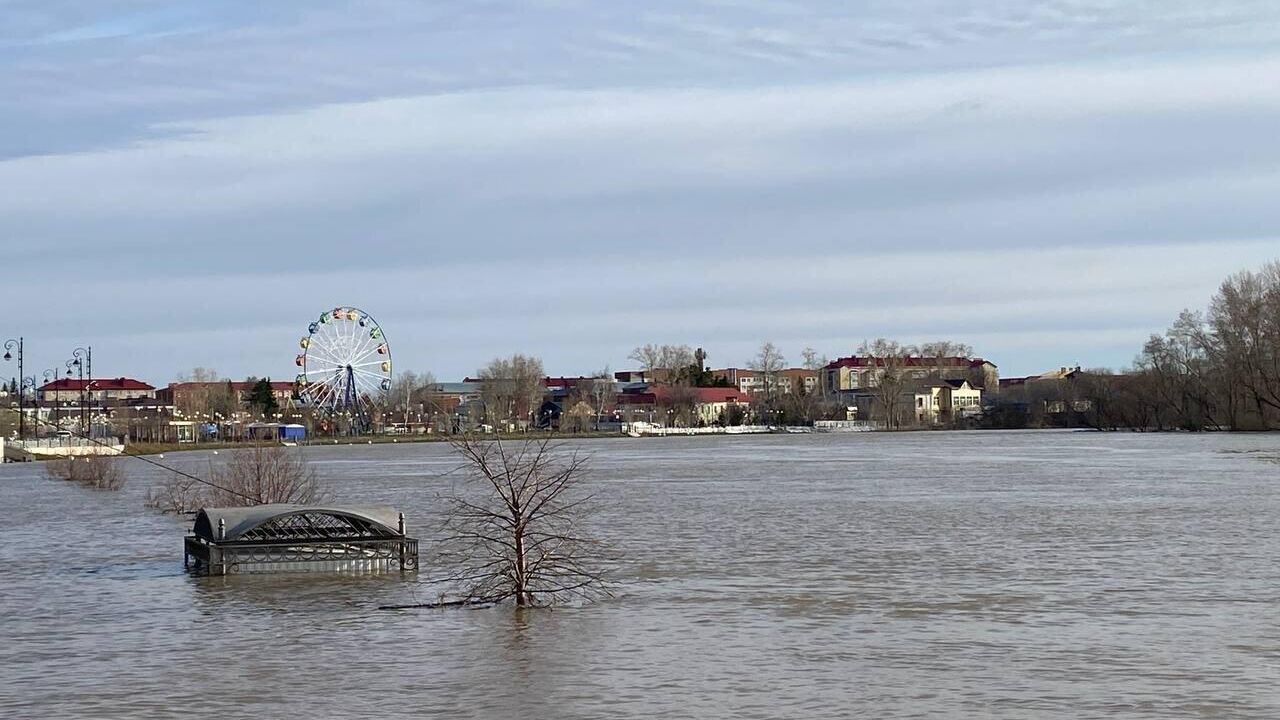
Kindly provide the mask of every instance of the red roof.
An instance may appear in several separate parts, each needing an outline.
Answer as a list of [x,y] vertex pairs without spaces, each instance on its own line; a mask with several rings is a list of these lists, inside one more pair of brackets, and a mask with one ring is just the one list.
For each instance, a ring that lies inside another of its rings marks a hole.
[[[228,386],[236,392],[249,392],[256,383],[243,381],[228,381],[224,380],[209,382],[180,382],[170,383],[168,387],[170,391],[179,391],[217,386],[221,387]],[[286,381],[273,381],[269,384],[274,392],[292,392],[296,383]]]
[[697,401],[703,403],[747,403],[751,400],[750,396],[734,388],[715,388],[708,387],[704,388],[691,388],[696,394]]
[[[931,357],[910,356],[905,359],[904,365],[910,367],[965,367],[976,368],[991,364],[994,368],[994,364],[982,358],[971,358],[954,356],[937,358]],[[835,360],[824,367],[824,369],[835,369],[847,367],[882,367],[886,364],[884,358],[865,356],[849,356]]]
[[[543,378],[542,382],[545,388],[572,388],[585,381],[591,381],[599,378],[581,376],[575,377],[552,377],[548,376]],[[469,376],[464,378],[462,382],[467,383],[482,383],[486,381],[482,378],[474,378]]]
[[40,391],[78,391],[85,389],[96,391],[127,390],[149,391],[156,389],[149,384],[130,378],[121,377],[117,378],[93,379],[63,378],[47,383],[39,388]]
[[545,387],[552,388],[572,388],[585,381],[595,380],[597,378],[590,378],[582,376],[576,377],[548,377],[544,378],[543,383]]
[[656,404],[657,398],[653,393],[647,392],[632,392],[628,393],[619,394],[616,399],[617,405],[652,405]]

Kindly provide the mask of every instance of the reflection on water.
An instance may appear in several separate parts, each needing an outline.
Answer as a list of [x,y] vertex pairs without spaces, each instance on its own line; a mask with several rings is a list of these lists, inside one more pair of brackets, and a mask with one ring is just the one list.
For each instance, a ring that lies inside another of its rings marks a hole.
[[[626,556],[619,596],[589,607],[527,612],[510,610],[378,611],[376,606],[434,600],[435,588],[390,575],[195,577],[183,574],[181,544],[186,523],[141,508],[152,470],[136,464],[125,492],[101,493],[47,480],[36,466],[3,465],[0,480],[0,717],[178,717],[196,708],[227,717],[339,716],[726,717],[1147,718],[1280,718],[1280,464],[1280,437],[1038,433],[914,433],[879,435],[613,440],[588,443],[602,506],[594,531]],[[440,444],[306,448],[340,501],[402,507],[413,534],[428,540],[438,520],[439,474],[455,464]],[[208,456],[171,454],[166,461],[203,472]]]

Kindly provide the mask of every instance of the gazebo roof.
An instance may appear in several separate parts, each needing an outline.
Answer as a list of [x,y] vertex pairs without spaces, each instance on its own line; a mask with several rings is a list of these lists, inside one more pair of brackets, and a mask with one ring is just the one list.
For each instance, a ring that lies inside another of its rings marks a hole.
[[[310,540],[319,541],[334,538],[376,538],[399,537],[399,513],[393,508],[384,506],[362,507],[318,506],[290,504],[266,504],[257,506],[222,508],[204,508],[197,514],[192,531],[194,535],[214,542],[235,541],[281,542]],[[225,536],[219,537],[218,530],[220,523],[225,527]]]

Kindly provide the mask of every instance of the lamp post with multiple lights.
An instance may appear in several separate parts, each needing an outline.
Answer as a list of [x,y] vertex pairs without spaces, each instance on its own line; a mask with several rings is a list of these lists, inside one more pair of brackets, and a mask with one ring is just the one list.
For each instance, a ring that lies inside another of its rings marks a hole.
[[[43,372],[44,385],[47,386],[58,380],[59,376],[57,368],[50,368]],[[59,421],[58,402],[53,402],[52,419],[55,430],[60,429]],[[56,394],[56,386],[54,391]]]
[[13,360],[12,350],[17,350],[18,379],[19,435],[20,440],[25,439],[25,418],[24,399],[26,388],[26,378],[24,372],[24,338],[20,338],[7,340],[4,345],[5,349],[4,360],[9,361]]
[[13,359],[13,351],[18,350],[18,439],[27,439],[27,412],[24,400],[27,396],[27,375],[23,365],[23,341],[19,336],[18,340],[9,340],[4,342],[4,358],[6,363]]
[[[91,399],[88,385],[92,384],[92,347],[87,347],[77,347],[72,354],[72,361],[79,371],[80,399],[80,423],[82,431],[87,435],[92,435],[89,423],[88,403]],[[90,378],[86,384],[85,377]]]

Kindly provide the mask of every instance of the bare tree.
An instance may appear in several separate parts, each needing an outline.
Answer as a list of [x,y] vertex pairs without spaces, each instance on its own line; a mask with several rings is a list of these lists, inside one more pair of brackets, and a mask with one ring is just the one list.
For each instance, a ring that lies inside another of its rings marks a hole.
[[184,514],[194,512],[203,506],[204,490],[205,486],[201,485],[193,478],[173,473],[158,484],[148,489],[144,501],[144,506],[167,514]]
[[1260,427],[1273,427],[1280,424],[1280,261],[1272,261],[1256,272],[1247,271],[1236,274],[1224,281],[1210,304],[1208,321],[1222,372],[1229,377],[1234,388],[1252,405]]
[[648,371],[656,369],[662,366],[662,347],[651,343],[634,348],[628,356],[629,359],[637,363],[641,370]]
[[595,429],[599,430],[600,418],[616,400],[616,386],[609,368],[607,366],[601,370],[595,373],[590,383],[590,397],[595,413]]
[[401,371],[395,375],[390,384],[381,403],[392,415],[391,420],[402,422],[407,426],[410,421],[410,414],[412,407],[412,394],[421,386],[421,381],[416,372],[410,371]]
[[166,513],[180,514],[193,512],[202,507],[236,507],[275,503],[314,504],[325,502],[329,496],[298,449],[264,445],[235,450],[218,465],[211,465],[206,480],[198,480],[193,475],[174,472],[147,492],[144,502],[146,507]]
[[520,607],[543,606],[574,598],[589,600],[608,592],[599,543],[583,534],[583,519],[592,496],[581,493],[579,486],[584,476],[586,458],[553,444],[549,439],[529,439],[509,447],[500,440],[489,441],[466,437],[452,443],[465,462],[463,491],[453,495],[440,560],[453,570],[440,580],[459,586],[466,601],[495,602],[511,599]]
[[690,369],[696,365],[698,360],[694,350],[689,345],[661,345],[647,344],[634,349],[628,357],[639,364],[642,370],[650,375],[649,379],[674,384],[678,384],[684,381]]
[[[578,379],[565,403],[566,414],[574,415],[574,422],[582,426],[584,418],[593,429],[599,430],[600,420],[616,397],[616,385],[607,366],[590,377]],[[580,429],[587,429],[584,424]]]
[[1203,319],[1195,313],[1184,311],[1164,336],[1152,335],[1135,363],[1135,371],[1150,375],[1152,392],[1159,401],[1157,427],[1163,427],[1166,423],[1188,430],[1197,430],[1220,427],[1218,418],[1222,416],[1222,408],[1230,408],[1220,383],[1221,375],[1214,372],[1207,349],[1204,344]]
[[589,403],[583,400],[575,400],[571,398],[560,418],[560,430],[564,432],[584,432],[592,428],[593,422],[594,409]]
[[657,394],[656,407],[663,412],[663,425],[691,427],[697,424],[697,410],[698,396],[696,388],[683,384],[676,384]]
[[322,501],[327,496],[320,486],[314,472],[298,449],[292,449],[276,445],[250,447],[233,451],[222,465],[213,467],[210,473],[210,486],[203,500],[206,505],[217,507],[229,507],[275,503],[311,504]]
[[274,503],[313,504],[325,501],[329,497],[300,451],[278,446],[255,446],[234,451],[219,465],[211,465],[207,480],[198,480],[192,475],[175,472],[148,491],[144,503],[146,507],[169,513],[188,513],[203,507],[235,507]]
[[[1226,278],[1213,297],[1206,315],[1185,310],[1163,334],[1152,334],[1129,370],[1117,373],[1106,370],[1080,371],[1061,387],[1053,404],[1071,406],[1070,419],[1098,429],[1128,428],[1137,430],[1280,429],[1280,261],[1272,261],[1256,271],[1244,271]],[[1038,404],[1030,403],[1033,412]]]
[[798,379],[797,383],[792,392],[783,399],[784,414],[789,422],[799,421],[809,426],[824,413],[824,393],[820,382],[811,386]]
[[537,410],[545,392],[543,364],[539,358],[516,354],[508,358],[496,358],[478,372],[482,383],[480,395],[483,404],[486,421],[495,425],[512,422],[521,423],[528,422]]
[[973,356],[973,347],[967,344],[948,340],[940,340],[921,344],[916,351],[921,357],[937,359],[956,357],[967,358]]
[[193,387],[186,389],[175,398],[175,410],[181,415],[191,417],[205,417],[209,415],[209,399],[208,384],[218,380],[216,371],[202,367],[196,367],[189,373],[180,374],[176,381],[180,383],[194,383]]
[[429,413],[432,396],[436,383],[434,376],[429,372],[417,373],[410,371],[404,371],[397,374],[390,387],[382,404],[390,413],[390,421],[395,422],[402,422],[407,429],[414,417],[420,417],[425,412]]
[[910,378],[907,372],[908,359],[913,356],[915,348],[882,337],[872,341],[865,341],[858,350],[860,355],[867,356],[872,364],[872,374],[873,384],[871,390],[881,410],[886,429],[893,430],[902,427],[905,403],[902,397],[910,385]]
[[761,392],[763,396],[766,422],[771,424],[778,419],[774,416],[779,407],[779,397],[781,393],[782,372],[785,368],[786,361],[780,350],[771,342],[766,341],[761,346],[757,354],[749,363],[749,367],[756,372],[761,382]]
[[45,468],[47,474],[51,477],[75,482],[87,487],[104,490],[119,490],[124,486],[126,478],[119,457],[95,454],[77,457],[68,457],[47,461]]
[[824,369],[829,363],[827,356],[821,356],[812,347],[806,347],[802,352],[802,367],[815,373],[817,377],[816,386],[816,392],[805,392],[805,400],[803,404],[803,414],[807,421],[818,419],[818,414],[823,414],[829,410],[828,405],[830,385]]
[[925,343],[910,349],[921,358],[921,363],[927,375],[940,379],[966,379],[974,386],[994,393],[998,391],[998,376],[988,377],[985,367],[972,367],[966,364],[956,365],[956,359],[969,360],[972,356],[974,351],[971,345],[955,341],[943,339]]
[[216,370],[197,366],[188,374],[179,376],[178,383],[194,383],[175,398],[177,410],[187,419],[212,420],[230,417],[241,408],[240,398],[228,379],[219,377]]

